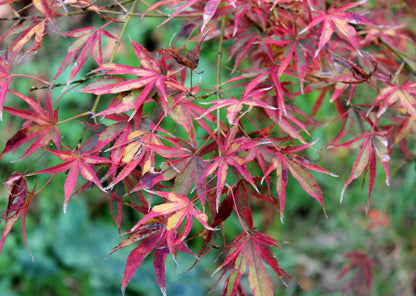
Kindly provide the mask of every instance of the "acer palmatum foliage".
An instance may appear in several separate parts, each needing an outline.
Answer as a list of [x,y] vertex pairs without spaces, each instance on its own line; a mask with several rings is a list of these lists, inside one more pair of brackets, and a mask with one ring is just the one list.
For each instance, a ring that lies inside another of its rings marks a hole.
[[[325,149],[345,148],[358,150],[341,194],[341,201],[349,183],[363,175],[368,177],[368,201],[371,196],[379,163],[389,184],[389,161],[393,149],[400,149],[406,158],[415,159],[406,142],[415,135],[416,103],[416,61],[409,52],[414,52],[414,33],[405,24],[416,12],[410,1],[387,1],[365,2],[307,0],[303,1],[171,0],[148,2],[139,0],[96,2],[87,0],[67,1],[34,0],[30,1],[2,0],[0,6],[6,13],[0,20],[2,51],[0,58],[0,111],[22,119],[22,127],[7,142],[1,156],[28,146],[19,158],[27,158],[39,151],[56,156],[63,161],[59,164],[24,173],[13,173],[5,184],[11,196],[3,219],[7,221],[0,240],[0,250],[15,221],[23,214],[23,223],[31,201],[41,190],[29,192],[25,180],[41,174],[56,174],[66,172],[66,180],[61,191],[65,209],[73,193],[95,186],[109,195],[111,212],[118,228],[130,229],[122,234],[128,235],[110,254],[130,244],[136,245],[128,257],[122,281],[122,294],[142,261],[153,251],[156,281],[165,295],[165,260],[169,254],[176,260],[176,252],[187,252],[199,257],[210,251],[215,236],[223,236],[220,226],[235,213],[241,226],[241,233],[222,245],[224,258],[218,269],[226,277],[223,295],[238,295],[244,292],[239,280],[246,274],[254,295],[273,295],[272,280],[265,268],[264,262],[283,280],[289,277],[272,252],[280,248],[277,240],[261,232],[262,226],[254,224],[250,205],[259,198],[278,211],[283,222],[288,180],[293,177],[302,189],[317,201],[325,213],[323,193],[312,172],[337,176],[305,157],[305,151],[312,149],[318,140],[311,135],[314,130],[328,124],[341,123],[339,134],[323,145]],[[65,38],[71,41],[57,71],[50,78],[41,77],[34,66],[32,73],[16,73],[18,64],[43,51],[45,42],[53,32],[55,38]],[[160,19],[157,29],[179,21],[184,29],[171,33],[173,45],[178,42],[184,44],[181,49],[167,43],[152,51],[124,33],[150,17]],[[59,118],[59,106],[73,92],[90,93],[95,102],[81,113],[71,118]],[[89,132],[73,136],[79,138],[79,144],[68,148],[60,134],[60,124],[81,121]],[[208,43],[218,53],[215,67],[204,69],[199,62]],[[123,207],[131,207],[143,215],[136,225],[122,225]],[[132,48],[137,63],[127,65],[120,62],[121,46]],[[212,71],[216,84],[194,83],[191,79],[204,71]],[[101,25],[92,26],[80,21],[85,14],[100,19]],[[191,250],[187,243],[193,239],[202,241],[201,250]],[[18,87],[21,80],[30,80],[37,85],[28,90]],[[333,115],[321,116],[320,110],[328,105],[335,106]],[[91,71],[85,67],[91,55],[96,67]],[[371,267],[365,273],[367,287],[371,285]],[[305,98],[314,100],[309,110],[304,111]],[[50,89],[62,87],[62,95],[55,97]],[[164,201],[158,204],[151,203],[154,195]],[[197,235],[189,235],[194,228],[200,231]],[[390,11],[397,6],[394,18]]]

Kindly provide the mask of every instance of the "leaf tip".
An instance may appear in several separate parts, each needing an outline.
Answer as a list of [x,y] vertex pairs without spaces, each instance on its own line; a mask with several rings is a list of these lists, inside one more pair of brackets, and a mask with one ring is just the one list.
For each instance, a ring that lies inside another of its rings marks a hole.
[[167,296],[166,288],[164,287],[160,287],[160,289],[162,293],[163,296]]
[[328,219],[328,217],[325,207],[323,207],[324,214],[326,219]]
[[342,203],[344,194],[346,188],[345,186],[342,190],[341,194],[340,203]]
[[365,210],[365,215],[368,216],[368,214],[370,207],[369,203],[367,203]]
[[308,29],[308,27],[306,27],[298,33],[300,34],[298,35],[301,35],[307,31]]

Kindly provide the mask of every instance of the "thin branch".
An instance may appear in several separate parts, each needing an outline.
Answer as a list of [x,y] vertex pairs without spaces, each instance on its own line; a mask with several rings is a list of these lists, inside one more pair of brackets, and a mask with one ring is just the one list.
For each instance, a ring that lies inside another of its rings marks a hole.
[[85,113],[78,114],[70,118],[65,119],[56,123],[57,124],[61,124],[72,120],[80,117],[87,116],[91,116],[91,113],[89,112],[83,112]]
[[[126,15],[126,20],[124,23],[118,39],[117,39],[112,52],[111,56],[108,63],[112,63],[115,57],[121,41],[124,35],[128,25],[131,19],[131,15],[130,15],[135,9],[137,5],[138,1],[139,0],[135,0],[132,5],[130,9],[130,11],[128,15]],[[93,108],[91,110],[92,113],[96,113],[95,112],[98,106],[101,96],[102,95],[98,95],[96,98]],[[95,117],[94,120],[95,122]]]
[[29,91],[34,91],[44,89],[53,89],[57,87],[79,84],[85,83],[87,81],[95,78],[100,76],[102,75],[97,74],[86,77],[84,77],[80,79],[71,81],[69,84],[67,82],[63,83],[59,83],[53,84],[47,83],[47,85],[39,86],[34,86],[30,87]]
[[[221,99],[220,98],[220,84],[221,62],[223,46],[225,27],[225,14],[221,19],[221,30],[219,44],[217,55],[216,76],[216,85],[217,83],[216,96],[217,100]],[[220,134],[220,111],[218,108],[216,112],[217,128],[217,140],[219,140]]]

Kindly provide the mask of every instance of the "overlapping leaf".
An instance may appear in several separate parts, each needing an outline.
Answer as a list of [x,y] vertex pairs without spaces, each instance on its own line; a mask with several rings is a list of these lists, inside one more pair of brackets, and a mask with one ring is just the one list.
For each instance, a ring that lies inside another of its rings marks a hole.
[[388,83],[388,86],[382,89],[377,97],[374,102],[373,107],[380,105],[377,115],[379,117],[392,105],[398,102],[405,111],[413,117],[416,117],[416,82],[412,82],[409,80],[400,85],[396,85]]
[[378,158],[384,169],[386,176],[386,182],[388,186],[390,177],[389,170],[389,165],[390,155],[388,142],[384,132],[365,132],[363,135],[355,139],[345,143],[332,146],[334,148],[346,148],[355,149],[360,148],[359,154],[353,165],[351,173],[343,188],[341,195],[341,201],[343,200],[343,196],[347,186],[354,180],[358,178],[363,172],[369,176],[368,183],[368,200],[369,202],[374,185],[376,173],[376,158]]
[[295,153],[309,147],[311,144],[304,145],[292,147],[283,147],[276,151],[271,151],[266,147],[264,148],[265,152],[273,153],[273,159],[269,167],[263,176],[262,181],[269,176],[272,171],[276,170],[276,189],[279,199],[281,220],[283,220],[286,196],[286,188],[288,180],[289,171],[292,175],[299,183],[306,192],[317,200],[325,211],[322,195],[322,191],[318,185],[316,180],[310,171],[314,171],[331,175],[336,176]]
[[11,61],[7,60],[7,56],[6,58],[4,58],[0,56],[0,120],[2,120],[2,115],[3,107],[6,96],[9,86],[10,83],[12,79],[12,75],[10,74],[10,70],[11,64],[10,66]]
[[216,207],[218,211],[219,201],[220,203],[220,197],[225,186],[228,173],[230,166],[235,168],[242,177],[247,181],[256,189],[257,188],[249,171],[246,164],[249,160],[238,155],[238,152],[243,151],[249,152],[257,143],[249,140],[243,137],[237,138],[236,135],[238,125],[233,125],[231,129],[228,132],[223,142],[218,143],[220,155],[213,158],[213,161],[206,170],[201,178],[203,180],[216,172]]
[[48,24],[48,19],[41,19],[36,17],[32,17],[31,19],[25,22],[17,22],[4,34],[0,38],[0,40],[6,38],[17,35],[17,37],[12,44],[8,50],[11,54],[12,57],[20,53],[21,49],[34,37],[34,46],[26,50],[25,54],[39,50],[42,44],[44,37],[47,33],[48,29],[47,22]]
[[[127,140],[119,142],[110,149],[121,151],[118,159],[121,164],[126,164],[106,188],[109,189],[126,178],[136,167],[139,163],[143,162],[142,169],[142,173],[143,175],[155,168],[154,153],[149,147],[149,145],[161,145],[162,143],[157,134],[142,130],[137,130],[127,134]],[[143,189],[148,189],[147,187]]]
[[25,231],[25,220],[29,206],[32,200],[33,196],[33,192],[29,192],[27,188],[27,182],[25,176],[20,172],[15,172],[5,181],[5,189],[9,194],[9,198],[6,212],[3,216],[0,221],[5,221],[6,223],[1,236],[0,243],[0,254],[3,247],[5,241],[13,226],[20,216],[22,216],[22,232],[24,241],[30,253],[30,251],[26,240]]
[[[138,246],[132,250],[127,258],[127,262],[126,263],[122,281],[122,292],[123,296],[125,295],[125,290],[129,282],[135,273],[138,268],[146,257],[156,248],[158,243],[160,239],[160,235],[164,232],[155,232],[157,233],[145,239],[141,242],[139,246]],[[140,237],[136,237],[137,240]]]
[[92,166],[109,162],[109,160],[105,158],[93,155],[91,150],[82,152],[82,148],[77,151],[56,151],[44,148],[47,151],[63,160],[63,163],[52,167],[34,172],[32,175],[39,174],[55,174],[69,170],[64,186],[64,193],[65,199],[63,208],[65,213],[66,211],[67,204],[76,185],[79,172],[88,181],[93,183],[103,190],[101,183],[93,169]]
[[[153,192],[171,202],[168,202],[154,206],[151,211],[142,218],[130,231],[134,231],[152,219],[163,216],[167,217],[166,227],[167,237],[167,244],[172,255],[174,255],[174,246],[182,242],[189,233],[191,229],[194,217],[202,224],[205,229],[214,230],[211,226],[208,225],[208,216],[196,208],[195,203],[196,199],[191,200],[186,197],[170,192],[159,192]],[[183,231],[179,235],[177,232],[182,225],[184,221]]]
[[10,92],[21,99],[30,106],[31,111],[20,110],[15,108],[3,107],[9,113],[27,120],[19,131],[11,138],[7,142],[5,147],[0,156],[0,158],[5,154],[11,151],[16,151],[17,148],[23,144],[31,140],[36,139],[28,149],[24,153],[21,158],[27,157],[27,156],[50,143],[51,140],[59,150],[60,146],[60,134],[57,126],[58,116],[58,109],[53,111],[49,94],[46,99],[45,109],[41,106],[40,102],[16,92],[10,90]]
[[315,10],[314,13],[317,13],[319,16],[313,18],[313,20],[299,33],[301,34],[312,28],[318,24],[323,23],[320,29],[321,35],[318,47],[316,51],[315,56],[319,53],[328,42],[333,34],[335,28],[343,38],[349,41],[355,50],[359,51],[356,29],[348,23],[367,25],[376,25],[375,23],[359,14],[345,11],[361,4],[366,1],[355,2],[342,5],[338,7],[335,7],[339,1],[335,1],[326,11],[319,10]]
[[190,190],[193,185],[195,185],[199,197],[200,197],[202,205],[204,205],[204,201],[203,197],[206,189],[205,186],[206,185],[202,177],[207,167],[206,163],[202,158],[197,155],[196,142],[187,143],[183,141],[177,141],[178,146],[174,147],[150,144],[148,147],[156,153],[164,157],[168,160],[163,166],[161,172],[155,172],[143,177],[133,191],[152,188],[158,182],[175,178],[175,182],[171,192],[181,195],[186,195]]
[[288,276],[286,272],[280,267],[277,259],[273,253],[268,249],[271,247],[281,249],[277,244],[279,242],[260,232],[254,231],[249,234],[245,233],[238,235],[227,247],[227,256],[225,260],[219,268],[214,273],[218,272],[220,269],[225,268],[223,275],[227,272],[231,272],[226,281],[226,286],[224,291],[224,295],[235,296],[242,277],[247,270],[249,285],[255,296],[270,296],[274,295],[271,280],[265,268],[264,263],[268,264],[284,283],[283,276]]
[[68,47],[68,53],[58,70],[55,76],[54,81],[75,59],[75,62],[72,68],[68,81],[69,84],[78,73],[89,57],[92,56],[99,66],[103,63],[102,46],[102,36],[105,36],[109,38],[116,39],[116,37],[112,35],[106,30],[104,29],[109,23],[99,28],[93,27],[88,27],[80,29],[75,30],[64,34],[68,37],[72,37],[77,39]]
[[[104,72],[108,75],[129,75],[129,74],[139,77],[135,79],[124,79],[119,82],[113,83],[113,80],[105,78],[82,89],[81,91],[98,95],[109,94],[116,94],[137,89],[142,89],[140,94],[137,98],[135,106],[135,110],[138,110],[153,88],[156,88],[162,100],[161,101],[166,111],[167,93],[168,90],[173,90],[187,93],[188,89],[171,77],[162,74],[159,64],[145,48],[132,40],[131,41],[134,51],[142,67],[140,68],[112,63],[103,64],[93,72]],[[109,84],[105,84],[108,80]]]

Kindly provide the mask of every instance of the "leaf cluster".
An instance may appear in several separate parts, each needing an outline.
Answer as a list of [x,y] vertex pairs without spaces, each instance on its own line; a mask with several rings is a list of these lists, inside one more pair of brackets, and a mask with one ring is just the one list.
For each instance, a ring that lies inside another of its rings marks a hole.
[[[223,295],[245,295],[240,280],[247,273],[249,285],[255,295],[272,295],[275,288],[265,266],[270,266],[284,284],[289,276],[281,267],[272,249],[280,249],[279,241],[262,232],[265,225],[255,225],[252,214],[253,204],[260,202],[277,211],[283,223],[289,178],[293,178],[306,193],[319,203],[325,213],[323,190],[313,174],[337,175],[306,158],[306,151],[329,153],[335,149],[359,150],[341,194],[341,201],[349,184],[361,176],[368,177],[368,206],[380,164],[388,186],[390,178],[389,163],[394,149],[399,149],[406,159],[415,160],[407,141],[414,139],[416,112],[416,62],[412,57],[414,32],[392,21],[374,5],[365,2],[306,0],[308,1],[167,0],[150,3],[140,0],[107,2],[34,0],[23,8],[20,0],[1,0],[0,6],[10,13],[1,21],[10,25],[0,37],[0,41],[9,44],[0,58],[0,111],[22,119],[22,126],[7,142],[0,157],[30,145],[19,159],[33,157],[38,150],[61,159],[59,165],[37,168],[25,173],[15,172],[6,182],[10,201],[2,220],[7,221],[0,242],[0,249],[17,219],[23,215],[23,222],[32,199],[59,173],[67,174],[63,189],[64,211],[73,194],[96,186],[108,196],[110,210],[118,229],[129,228],[121,234],[128,236],[110,252],[135,244],[127,260],[122,281],[123,294],[130,280],[145,258],[153,252],[156,281],[165,296],[165,261],[169,254],[175,259],[178,252],[193,254],[197,260],[215,248],[222,248],[223,261],[214,273],[223,270],[220,279],[224,279]],[[71,40],[60,66],[52,78],[42,78],[35,73],[15,73],[15,66],[43,49],[43,44],[53,30],[59,37]],[[125,34],[127,29],[154,16],[160,20],[158,28],[180,20],[185,25],[170,41],[184,43],[182,49],[167,44],[153,52]],[[91,95],[94,103],[85,111],[72,117],[60,119],[60,107],[69,95],[77,92]],[[82,121],[84,131],[75,147],[67,147],[59,129],[63,123]],[[318,149],[313,133],[328,124],[341,126],[338,134]],[[365,261],[365,254],[353,252],[346,256],[353,262],[342,271],[342,275],[354,268],[357,260],[367,262],[363,270],[367,286],[371,286],[371,261]],[[217,51],[216,66],[206,70],[199,62],[208,43]],[[238,219],[242,231],[227,242],[224,223],[229,219]],[[35,178],[42,174],[53,175],[38,191],[27,189],[26,178]],[[85,25],[74,22],[66,28],[63,22],[91,14],[100,19],[100,25]],[[123,212],[128,206],[142,217],[133,225],[123,225]],[[123,46],[132,48],[135,63],[126,65],[117,61]],[[217,83],[209,85],[201,81],[195,84],[192,76],[211,71]],[[25,79],[38,83],[31,90],[12,89],[13,83]],[[410,6],[399,11],[403,20],[414,12]],[[333,114],[321,115],[323,106],[333,105]],[[7,106],[14,100],[21,100],[24,108]],[[95,68],[84,75],[90,56]],[[198,250],[189,247],[195,239],[201,242]],[[51,91],[59,86],[63,93],[58,97]]]

